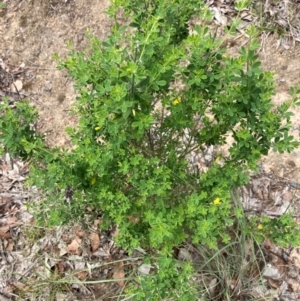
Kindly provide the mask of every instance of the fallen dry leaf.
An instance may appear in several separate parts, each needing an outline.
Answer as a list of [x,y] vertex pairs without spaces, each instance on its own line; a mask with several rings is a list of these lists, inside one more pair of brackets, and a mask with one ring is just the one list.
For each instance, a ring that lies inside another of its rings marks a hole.
[[21,291],[25,289],[26,285],[23,283],[17,280],[15,281],[13,281],[12,285],[17,288],[17,289]]
[[99,248],[100,244],[100,238],[98,234],[99,233],[93,232],[90,235],[90,240],[92,251],[93,252],[94,252]]
[[268,283],[272,288],[277,289],[281,286],[282,281],[269,278],[267,279]]
[[210,297],[212,298],[216,295],[216,291],[218,280],[217,278],[214,278],[210,281],[209,285],[209,289],[208,287]]
[[124,267],[123,269],[124,264],[123,261],[119,261],[121,262],[116,263],[116,265],[114,269],[113,279],[118,280],[117,282],[119,286],[123,287],[125,283],[123,279],[121,279],[125,277]]
[[288,191],[282,194],[282,198],[287,201],[289,201],[293,200],[294,196],[294,194],[292,192]]
[[[61,237],[61,240],[66,243],[69,241],[69,235],[65,233],[63,233]],[[77,235],[77,231],[76,234],[79,238],[81,236]]]
[[94,226],[97,227],[101,224],[101,220],[100,219],[96,219],[94,222]]
[[287,282],[291,288],[293,292],[299,293],[300,291],[300,285],[298,281],[294,279],[290,278],[286,280],[288,281]]
[[240,291],[241,287],[241,284],[240,279],[227,279],[227,286],[229,286],[231,290],[236,290]]
[[117,225],[114,230],[112,232],[112,236],[113,238],[118,236],[119,232]]
[[215,7],[213,7],[212,10],[214,13],[214,17],[218,23],[226,26],[228,22],[227,17],[223,14],[221,12],[219,8]]
[[287,265],[285,263],[283,259],[277,256],[274,256],[271,260],[272,264],[277,267],[278,271],[281,274],[279,275],[283,275],[285,274],[287,269]]
[[11,238],[11,233],[10,235],[9,228],[11,227],[7,226],[2,226],[4,227],[0,227],[0,238],[7,238],[5,239]]
[[80,246],[81,240],[79,237],[75,237],[73,240],[67,247],[68,252],[77,254],[81,252],[79,250]]
[[58,270],[61,274],[64,273],[65,269],[64,263],[61,261],[57,263],[57,266]]
[[14,245],[14,241],[12,239],[8,239],[8,243],[6,247],[5,246],[6,251],[13,251]]
[[76,234],[79,238],[83,238],[85,233],[84,232],[79,226],[76,230]]
[[300,249],[299,247],[295,247],[297,248],[294,248],[290,254],[290,259],[293,265],[299,269],[300,269]]
[[272,240],[268,239],[265,239],[263,243],[263,245],[267,250],[271,250],[271,251],[275,252],[275,246]]
[[133,215],[132,214],[129,218],[129,222],[132,223],[138,223],[140,219],[138,219],[140,218]]
[[86,280],[87,276],[88,276],[88,272],[84,271],[83,271],[76,273],[76,277],[80,280],[82,281]]
[[6,224],[7,226],[15,224],[17,220],[17,217],[16,216],[12,216],[8,218],[7,219]]

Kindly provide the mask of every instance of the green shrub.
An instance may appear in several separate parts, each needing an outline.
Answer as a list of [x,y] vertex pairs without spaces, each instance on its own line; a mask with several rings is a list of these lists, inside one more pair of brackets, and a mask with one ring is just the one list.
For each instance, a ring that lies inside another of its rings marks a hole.
[[[32,163],[31,182],[47,191],[51,199],[48,203],[50,221],[54,223],[80,216],[87,206],[103,214],[103,226],[119,225],[119,243],[128,248],[140,246],[151,247],[167,253],[190,236],[195,244],[199,242],[215,248],[219,239],[228,240],[227,227],[232,225],[230,192],[232,188],[242,185],[249,180],[245,171],[250,168],[255,169],[257,161],[273,147],[281,152],[290,151],[299,144],[288,134],[291,113],[287,112],[292,102],[273,108],[271,98],[274,93],[274,83],[272,74],[261,69],[256,50],[258,46],[255,40],[251,41],[247,48],[242,47],[237,58],[228,57],[225,49],[220,46],[222,42],[213,35],[205,24],[211,18],[206,10],[201,10],[200,15],[203,26],[195,26],[196,34],[187,35],[186,23],[196,11],[190,9],[196,5],[192,2],[181,12],[181,1],[175,1],[172,6],[165,2],[152,2],[144,10],[138,9],[139,1],[125,1],[112,5],[108,14],[115,16],[122,4],[127,12],[133,12],[131,26],[122,26],[116,22],[111,35],[103,42],[90,35],[91,47],[84,52],[72,51],[64,61],[60,61],[60,67],[67,69],[74,80],[78,95],[75,112],[80,118],[78,127],[67,129],[74,146],[72,150],[46,148],[42,137],[29,128],[36,118],[36,112],[25,103],[17,103],[17,114],[6,103],[0,108],[7,113],[1,120],[2,139],[6,148],[14,154],[25,158],[30,158]],[[195,149],[200,152],[206,146],[222,146],[230,133],[234,141],[222,165],[212,161],[207,172],[193,173],[189,172],[187,156]],[[70,207],[63,199],[65,192],[71,189],[74,193]],[[53,199],[61,201],[51,205]],[[201,115],[201,122],[194,122]]]
[[197,292],[196,285],[192,283],[191,278],[193,274],[193,268],[191,263],[179,263],[175,260],[169,257],[164,257],[162,256],[155,259],[152,266],[154,270],[152,274],[146,276],[144,275],[138,275],[135,281],[130,284],[127,289],[127,295],[129,295],[133,301],[146,300],[158,301],[163,300],[181,300],[185,301],[196,300]]
[[[60,68],[66,68],[74,80],[78,95],[74,113],[80,117],[78,127],[67,129],[74,147],[70,150],[48,148],[41,136],[30,129],[29,124],[34,122],[36,115],[27,103],[17,103],[18,115],[6,102],[1,106],[2,116],[0,123],[3,144],[12,154],[30,159],[32,164],[29,184],[39,186],[48,196],[41,209],[40,220],[45,219],[51,225],[82,217],[87,209],[101,215],[103,229],[114,224],[118,226],[118,243],[128,250],[140,246],[168,256],[172,254],[172,248],[191,238],[192,242],[215,248],[220,240],[226,243],[230,240],[228,228],[232,226],[236,217],[232,213],[231,190],[248,182],[247,170],[256,168],[257,161],[272,148],[281,152],[293,150],[299,144],[288,134],[291,114],[287,110],[296,102],[296,98],[275,108],[270,101],[274,91],[273,74],[262,70],[256,51],[259,46],[255,38],[251,38],[247,47],[242,47],[238,56],[234,58],[227,55],[222,43],[208,27],[211,17],[204,5],[192,1],[152,1],[146,2],[121,0],[113,3],[108,12],[115,21],[111,34],[103,42],[90,35],[90,47],[82,52],[72,50],[65,60],[58,59]],[[234,141],[227,157],[221,158],[222,164],[218,163],[220,157],[210,160],[208,171],[190,172],[188,157],[195,149],[200,153],[209,146],[225,146],[227,135],[232,135]],[[186,23],[193,15],[197,15],[202,25],[195,26],[195,34],[189,35]],[[133,21],[129,26],[123,26],[116,21],[121,6],[124,12]],[[65,196],[72,190],[70,201],[65,201]]]

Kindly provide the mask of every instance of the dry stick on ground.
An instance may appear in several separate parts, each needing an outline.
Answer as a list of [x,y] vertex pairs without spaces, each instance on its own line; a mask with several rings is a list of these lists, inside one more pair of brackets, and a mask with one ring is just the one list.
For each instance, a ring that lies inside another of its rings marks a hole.
[[23,59],[31,64],[33,66],[27,66],[25,67],[29,69],[40,70],[56,70],[58,69],[54,68],[41,67],[37,65],[35,65],[35,63],[23,57],[20,53],[16,52],[14,52],[18,55]]
[[[11,94],[18,94],[20,98],[20,100],[26,98],[27,98],[46,108],[50,109],[50,107],[35,99],[34,98],[34,97],[28,94],[19,92],[16,87],[14,83],[14,85],[15,87],[18,92],[14,92],[6,90],[1,90],[4,92]],[[20,96],[24,96],[23,98]]]

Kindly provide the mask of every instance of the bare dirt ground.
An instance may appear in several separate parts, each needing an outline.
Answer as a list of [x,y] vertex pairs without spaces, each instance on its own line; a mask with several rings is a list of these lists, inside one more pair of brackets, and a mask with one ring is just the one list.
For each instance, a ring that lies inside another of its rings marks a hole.
[[109,1],[75,0],[51,0],[47,1],[29,0],[22,1],[16,0],[7,2],[5,8],[1,10],[0,37],[0,55],[2,59],[16,68],[23,63],[26,71],[22,76],[23,88],[22,92],[30,94],[33,105],[37,107],[40,115],[39,129],[48,135],[49,145],[68,146],[68,139],[63,130],[67,125],[71,126],[73,121],[69,114],[70,109],[76,97],[72,82],[68,79],[66,72],[56,70],[56,63],[51,58],[53,54],[58,53],[63,57],[69,52],[65,42],[71,41],[76,49],[83,49],[86,44],[85,35],[89,27],[94,35],[102,39],[109,33],[111,23],[104,12],[108,7]]
[[[40,116],[38,129],[47,135],[47,140],[50,146],[69,146],[69,140],[64,131],[65,127],[76,124],[76,118],[70,115],[70,110],[76,99],[76,93],[73,86],[73,82],[68,78],[66,72],[57,70],[56,64],[51,58],[53,54],[58,53],[62,58],[69,52],[65,42],[71,41],[76,49],[81,50],[87,45],[85,34],[89,27],[92,33],[103,40],[110,30],[111,22],[104,13],[109,4],[108,0],[97,1],[89,0],[11,0],[5,2],[5,7],[0,10],[0,58],[13,70],[25,70],[16,76],[14,80],[21,80],[23,87],[20,92],[31,100],[32,105],[38,109]],[[276,106],[289,99],[289,87],[300,83],[300,43],[288,50],[276,49],[276,37],[270,37],[265,43],[260,54],[264,69],[275,72],[275,77],[277,85],[276,92],[273,101]],[[272,171],[279,176],[295,182],[300,183],[300,150],[296,150],[292,153],[279,155],[271,152],[268,156],[263,159],[263,169],[267,172]],[[300,124],[300,108],[293,108],[293,134],[299,136]],[[236,50],[241,46],[236,45]]]
[[[290,94],[290,88],[300,83],[300,44],[296,42],[295,46],[287,50],[277,46],[278,36],[270,36],[266,39],[262,38],[262,47],[260,53],[260,58],[264,70],[273,72],[274,74],[276,85],[276,93],[273,98],[273,102],[275,106],[279,105],[291,99]],[[291,153],[280,154],[270,151],[269,155],[263,158],[262,163],[263,169],[267,172],[272,172],[281,177],[286,177],[300,184],[300,150],[296,150]],[[297,139],[299,139],[300,121],[300,107],[295,107],[291,110],[293,113],[291,134]],[[228,52],[235,55],[240,49],[240,45],[236,43]],[[243,44],[244,40],[239,42]]]
[[[289,87],[295,86],[295,85],[300,83],[300,44],[297,42],[296,47],[289,49],[291,50],[276,49],[276,42],[271,40],[266,44],[265,51],[261,55],[262,62],[265,70],[275,72],[275,78],[277,86],[276,91],[273,101],[275,105],[279,105],[290,99],[289,91]],[[296,150],[290,154],[284,154],[280,155],[271,152],[264,160],[265,164],[271,169],[272,169],[281,176],[285,176],[299,183],[300,181],[300,150]],[[300,107],[296,107],[291,110],[294,114],[292,121],[293,126],[292,131],[295,137],[299,138],[300,122]]]

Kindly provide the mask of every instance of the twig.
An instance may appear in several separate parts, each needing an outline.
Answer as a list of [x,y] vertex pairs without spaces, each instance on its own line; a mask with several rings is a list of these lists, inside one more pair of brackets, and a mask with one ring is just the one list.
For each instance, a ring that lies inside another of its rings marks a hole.
[[27,0],[25,0],[21,1],[18,5],[20,8],[23,3],[24,2]]
[[[58,70],[55,68],[47,68],[36,66],[26,66],[25,69],[29,69],[42,70]],[[31,61],[25,58],[20,54],[18,52],[14,52],[18,55],[23,59],[33,65],[35,65],[34,62]]]
[[31,96],[27,96],[24,94],[22,94],[32,100],[38,104],[44,107],[49,109],[50,107],[35,99]]
[[149,142],[149,146],[152,153],[153,155],[154,153],[154,147],[151,134],[151,130],[149,129],[147,132],[147,134]]
[[5,296],[0,293],[0,301],[7,301],[12,300],[5,297]]
[[[272,216],[274,217],[281,216],[287,212],[283,213],[273,212],[268,210],[264,210],[263,213],[267,214],[270,218]],[[299,218],[299,215],[290,215],[294,218]]]
[[33,66],[35,67],[27,66],[26,65],[25,69],[29,69],[40,70],[58,70],[55,68],[51,68],[37,67]]
[[21,74],[25,72],[25,70],[21,70],[19,71],[13,72],[12,75],[15,76]]
[[22,99],[21,96],[25,96],[22,98],[27,98],[34,101],[35,102],[40,105],[45,107],[49,109],[50,107],[35,99],[34,98],[33,96],[27,95],[29,94],[19,92],[16,87],[15,87],[18,92],[16,92],[5,90],[1,90],[3,91],[10,94],[19,94],[17,95],[21,98],[19,99]]

